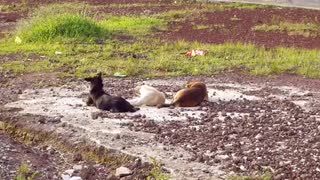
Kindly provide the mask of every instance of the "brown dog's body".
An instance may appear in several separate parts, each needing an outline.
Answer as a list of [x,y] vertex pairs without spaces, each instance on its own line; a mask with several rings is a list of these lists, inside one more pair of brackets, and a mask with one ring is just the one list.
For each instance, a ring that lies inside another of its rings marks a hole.
[[186,85],[186,88],[183,89],[177,92],[173,99],[173,102],[170,104],[166,104],[163,106],[162,107],[168,106],[185,107],[194,107],[200,105],[204,100],[208,100],[208,94],[207,89],[205,84],[201,82],[195,81],[196,82],[191,82]]

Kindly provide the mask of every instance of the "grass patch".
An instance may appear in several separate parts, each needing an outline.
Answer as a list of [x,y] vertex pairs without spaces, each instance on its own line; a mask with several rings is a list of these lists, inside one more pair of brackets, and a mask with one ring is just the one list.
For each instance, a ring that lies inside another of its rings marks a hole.
[[[32,54],[43,57],[36,60],[21,59],[0,64],[0,72],[28,73],[35,72],[50,72],[57,71],[69,75],[73,75],[77,77],[83,77],[99,71],[110,76],[117,72],[130,76],[154,77],[161,76],[202,75],[210,75],[236,68],[241,68],[255,75],[271,75],[285,73],[291,73],[313,78],[320,77],[320,50],[305,50],[290,48],[279,48],[269,49],[249,44],[233,44],[229,43],[218,45],[186,42],[182,41],[165,43],[155,37],[150,38],[153,28],[165,26],[174,13],[182,15],[188,11],[173,11],[152,17],[140,16],[128,17],[124,16],[118,17],[111,17],[99,23],[86,15],[90,13],[85,6],[79,5],[72,6],[68,5],[66,7],[54,6],[56,12],[67,11],[55,17],[45,8],[36,12],[30,26],[30,31],[24,30],[25,35],[21,34],[22,42],[33,42],[17,44],[11,39],[1,40],[0,47],[0,55],[7,55],[19,53],[26,55]],[[192,49],[201,49],[209,51],[207,55],[188,58],[184,54]],[[112,38],[117,34],[136,36],[130,43]],[[103,38],[107,30],[111,34],[103,43],[96,43],[91,40]],[[209,29],[225,29],[223,24],[210,25]],[[207,29],[207,26],[198,25],[196,29]],[[282,22],[276,19],[272,22]],[[85,42],[75,42],[75,39]],[[55,54],[56,50],[62,54]],[[45,23],[46,18],[50,20]]]
[[114,33],[119,34],[119,33],[124,34],[137,36],[138,35],[146,35],[151,33],[152,29],[157,27],[164,26],[165,24],[164,20],[159,19],[154,17],[140,16],[132,17],[123,16],[119,17],[111,17],[101,22],[100,21],[101,26],[105,28],[107,30]]
[[252,4],[242,3],[238,2],[234,2],[232,3],[224,3],[221,5],[225,8],[232,8],[247,9],[252,10],[259,9],[268,8],[272,8],[275,6],[268,5]]
[[319,35],[320,33],[320,25],[311,23],[298,23],[282,22],[284,21],[279,22],[275,21],[274,23],[268,24],[257,25],[252,28],[253,31],[259,31],[268,32],[272,31],[285,32],[289,34],[287,35],[300,35],[306,37],[315,37]]
[[[162,76],[201,75],[210,75],[218,73],[222,71],[238,68],[246,70],[250,73],[256,75],[275,75],[285,73],[299,74],[311,78],[315,78],[320,77],[320,51],[316,50],[302,50],[291,48],[284,48],[266,49],[254,45],[246,44],[228,44],[214,45],[197,43],[193,43],[181,41],[173,43],[164,43],[159,40],[149,39],[140,39],[133,43],[129,44],[120,41],[112,40],[107,40],[105,44],[55,44],[51,50],[46,51],[46,48],[50,49],[50,44],[41,46],[20,44],[18,45],[12,43],[5,46],[0,47],[0,53],[8,54],[17,52],[26,53],[34,53],[46,57],[40,60],[32,61],[22,60],[4,63],[0,65],[0,71],[11,71],[16,73],[35,72],[45,72],[60,71],[78,77],[83,77],[101,71],[106,75],[111,76],[116,72],[131,76],[153,77]],[[188,58],[183,54],[192,49],[203,49],[208,51],[207,56],[199,56]],[[54,50],[62,51],[62,55],[56,55]]]
[[155,179],[158,180],[167,180],[171,179],[171,176],[163,171],[162,166],[161,168],[161,163],[156,160],[155,158],[151,158],[152,165],[152,169],[149,176],[148,175],[147,180]]
[[273,178],[272,172],[270,170],[266,170],[262,175],[248,176],[232,176],[228,177],[228,180],[272,180]]
[[64,41],[74,40],[79,41],[93,41],[101,38],[108,33],[94,21],[90,18],[81,16],[81,15],[64,14],[62,15],[48,16],[44,16],[37,18],[31,20],[30,24],[26,24],[25,26],[20,27],[20,31],[19,31],[18,35],[22,40],[22,42],[41,42]]
[[35,180],[39,174],[35,172],[31,172],[31,171],[28,165],[22,165],[18,168],[17,173],[17,175],[15,179],[16,180]]

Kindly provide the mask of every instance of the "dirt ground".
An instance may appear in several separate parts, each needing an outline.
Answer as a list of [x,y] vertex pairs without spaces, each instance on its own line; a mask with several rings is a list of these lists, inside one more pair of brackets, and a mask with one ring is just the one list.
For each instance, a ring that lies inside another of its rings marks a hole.
[[[150,150],[149,154],[163,158],[168,169],[177,174],[192,179],[223,179],[230,174],[251,175],[256,173],[260,174],[266,170],[271,170],[275,179],[320,179],[319,148],[319,137],[320,79],[306,79],[299,76],[287,74],[278,76],[264,77],[251,76],[239,71],[233,71],[210,77],[185,77],[156,79],[154,83],[146,79],[128,78],[122,79],[106,78],[105,82],[109,85],[105,89],[111,94],[120,95],[126,98],[132,98],[134,94],[132,89],[138,84],[145,80],[167,94],[168,99],[188,81],[198,79],[206,82],[213,93],[226,92],[233,90],[241,94],[237,99],[225,100],[221,99],[202,104],[199,108],[190,110],[186,109],[175,109],[166,111],[169,118],[175,118],[181,121],[157,121],[144,114],[144,110],[134,116],[126,117],[130,122],[122,123],[120,137],[114,132],[103,132],[95,139],[118,148],[125,153],[144,156],[145,151]],[[320,23],[320,11],[297,9],[290,9],[233,9],[225,11],[213,11],[170,24],[169,30],[156,34],[164,40],[173,41],[179,40],[196,41],[217,44],[227,42],[244,42],[257,44],[270,48],[278,46],[320,49],[320,36],[314,37],[293,36],[285,33],[254,32],[250,29],[255,25],[270,22],[274,16],[294,22],[309,22]],[[49,147],[35,146],[27,146],[4,133],[0,131],[0,179],[12,179],[17,173],[17,169],[23,164],[30,164],[32,172],[40,172],[40,179],[61,179],[61,174],[80,162],[75,162],[72,154],[66,155]],[[26,96],[25,92],[35,90],[34,94],[28,95],[41,99],[41,89],[55,88],[70,84],[69,89],[80,94],[74,97],[79,103],[70,105],[73,109],[86,108],[81,105],[82,99],[85,95],[73,83],[80,85],[86,84],[81,80],[72,78],[62,79],[55,73],[49,73],[15,74],[9,73],[0,75],[0,111],[2,120],[10,117],[6,104],[18,101],[14,106],[22,105],[27,102],[18,103],[22,96]],[[136,14],[151,14],[184,7],[179,7],[166,1],[153,1],[115,0],[109,1],[97,0],[88,2],[94,5],[117,3],[148,3],[153,2],[160,3],[160,6],[103,8],[97,11],[119,15]],[[0,12],[0,38],[15,28],[16,22],[26,14],[13,12],[8,13]],[[105,122],[103,118],[122,119],[122,115],[115,117],[107,113],[95,113],[86,109],[92,119],[88,118],[82,122],[92,125],[91,120],[98,119],[98,123],[102,123],[101,128],[110,125],[117,127],[121,123],[109,124]],[[86,125],[81,122],[70,120],[70,125],[78,125],[79,127],[70,127],[76,137],[84,134],[92,136],[91,132],[85,130]],[[97,179],[110,175],[109,169],[100,164],[93,164],[94,174],[98,174]],[[194,29],[193,25],[207,25],[209,24],[224,24],[224,29]],[[39,123],[43,122],[33,117],[39,113],[47,114],[45,109],[41,112],[27,112],[32,117],[21,123]],[[1,0],[0,4],[19,4],[20,1],[6,1]],[[174,168],[173,163],[186,164],[185,169]],[[16,59],[11,57],[0,57],[0,63]],[[93,163],[84,161],[82,165],[88,167]],[[140,138],[140,133],[149,133],[147,137]],[[30,5],[37,5],[40,1],[30,1]],[[51,126],[61,128],[61,122]],[[44,122],[50,125],[48,117]],[[235,17],[239,19],[235,21],[229,21]],[[248,96],[256,99],[243,99]],[[184,111],[192,113],[185,116]],[[184,152],[176,154],[171,151]],[[131,138],[127,133],[134,134]],[[212,98],[218,97],[212,93]],[[23,113],[18,116],[26,117]],[[290,89],[283,89],[284,85]],[[138,145],[145,148],[138,149]],[[196,170],[195,166],[202,167]],[[149,168],[140,167],[141,170]],[[194,115],[199,112],[199,116]]]

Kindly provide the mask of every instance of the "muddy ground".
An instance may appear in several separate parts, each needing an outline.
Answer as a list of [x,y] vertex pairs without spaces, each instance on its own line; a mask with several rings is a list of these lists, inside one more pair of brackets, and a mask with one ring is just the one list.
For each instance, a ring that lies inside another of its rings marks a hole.
[[[283,75],[275,77],[254,77],[238,71],[234,71],[210,77],[185,77],[154,79],[123,78],[125,79],[105,78],[106,89],[110,94],[122,96],[129,99],[134,97],[133,87],[143,83],[149,84],[166,93],[168,103],[174,93],[183,87],[187,81],[198,79],[207,82],[210,94],[210,102],[203,103],[200,107],[194,108],[157,109],[145,107],[133,114],[114,114],[99,111],[85,105],[83,100],[88,92],[88,86],[83,80],[74,78],[60,79],[59,73],[1,74],[0,79],[0,120],[10,124],[19,124],[19,128],[33,126],[29,128],[52,133],[61,136],[75,144],[84,139],[94,143],[96,147],[102,147],[133,156],[143,161],[150,161],[150,157],[154,157],[163,163],[165,171],[170,172],[174,179],[224,179],[233,174],[242,175],[260,174],[267,170],[272,172],[274,179],[320,179],[319,148],[319,121],[320,81],[316,79],[307,79],[293,75]],[[240,42],[254,43],[270,48],[278,46],[320,49],[320,36],[314,37],[292,36],[285,33],[255,32],[251,31],[253,25],[270,22],[274,16],[295,22],[310,22],[319,23],[320,12],[313,10],[275,8],[277,9],[232,9],[225,11],[217,11],[201,14],[170,24],[169,30],[157,34],[164,40],[172,41],[177,40],[197,41],[209,43]],[[43,142],[29,145],[14,134],[9,135],[2,130],[0,134],[0,179],[11,179],[17,175],[17,169],[24,164],[30,165],[30,172],[39,172],[39,179],[62,179],[62,175],[72,172],[74,176],[80,176],[84,179],[114,178],[115,169],[122,165],[134,170],[134,175],[127,178],[145,179],[144,173],[150,170],[150,165],[137,165],[135,159],[108,166],[104,163],[93,162],[72,151],[62,151]],[[161,5],[141,7],[104,7],[97,11],[121,15],[134,14],[149,14],[176,9],[183,8],[167,1],[138,1],[142,2],[157,2]],[[17,22],[27,12],[0,12],[0,37],[7,36],[10,31],[14,29]],[[224,29],[197,29],[192,27],[196,24],[200,25],[215,24],[224,24]],[[117,3],[132,3],[137,1],[89,1],[94,5]],[[1,57],[0,62],[15,60],[15,56]],[[19,4],[21,1],[0,1],[3,4]],[[36,6],[39,2],[30,1],[31,6]],[[74,165],[83,165],[80,170]],[[239,20],[229,21],[235,16]]]

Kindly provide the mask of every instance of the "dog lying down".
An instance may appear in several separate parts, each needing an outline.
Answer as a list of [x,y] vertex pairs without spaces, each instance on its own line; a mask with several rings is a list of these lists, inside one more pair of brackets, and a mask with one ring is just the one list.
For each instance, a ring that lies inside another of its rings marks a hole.
[[137,86],[135,89],[136,94],[140,95],[140,97],[136,99],[131,100],[130,103],[135,106],[140,106],[144,105],[149,106],[160,106],[164,104],[165,102],[165,94],[161,92],[155,88],[147,85],[140,85],[142,86]]
[[90,82],[91,90],[90,88],[90,93],[86,103],[87,103],[88,106],[93,105],[99,109],[114,112],[134,112],[140,109],[138,108],[133,107],[130,103],[123,98],[122,97],[112,96],[107,93],[103,90],[103,83],[101,75],[101,73],[100,72],[97,76],[93,77],[86,78],[83,80]]
[[200,105],[204,100],[208,100],[208,94],[206,86],[203,82],[195,81],[191,82],[186,85],[186,88],[179,90],[174,97],[172,103],[170,104],[164,104],[161,106],[158,107],[167,107],[171,106],[180,107],[194,107]]

